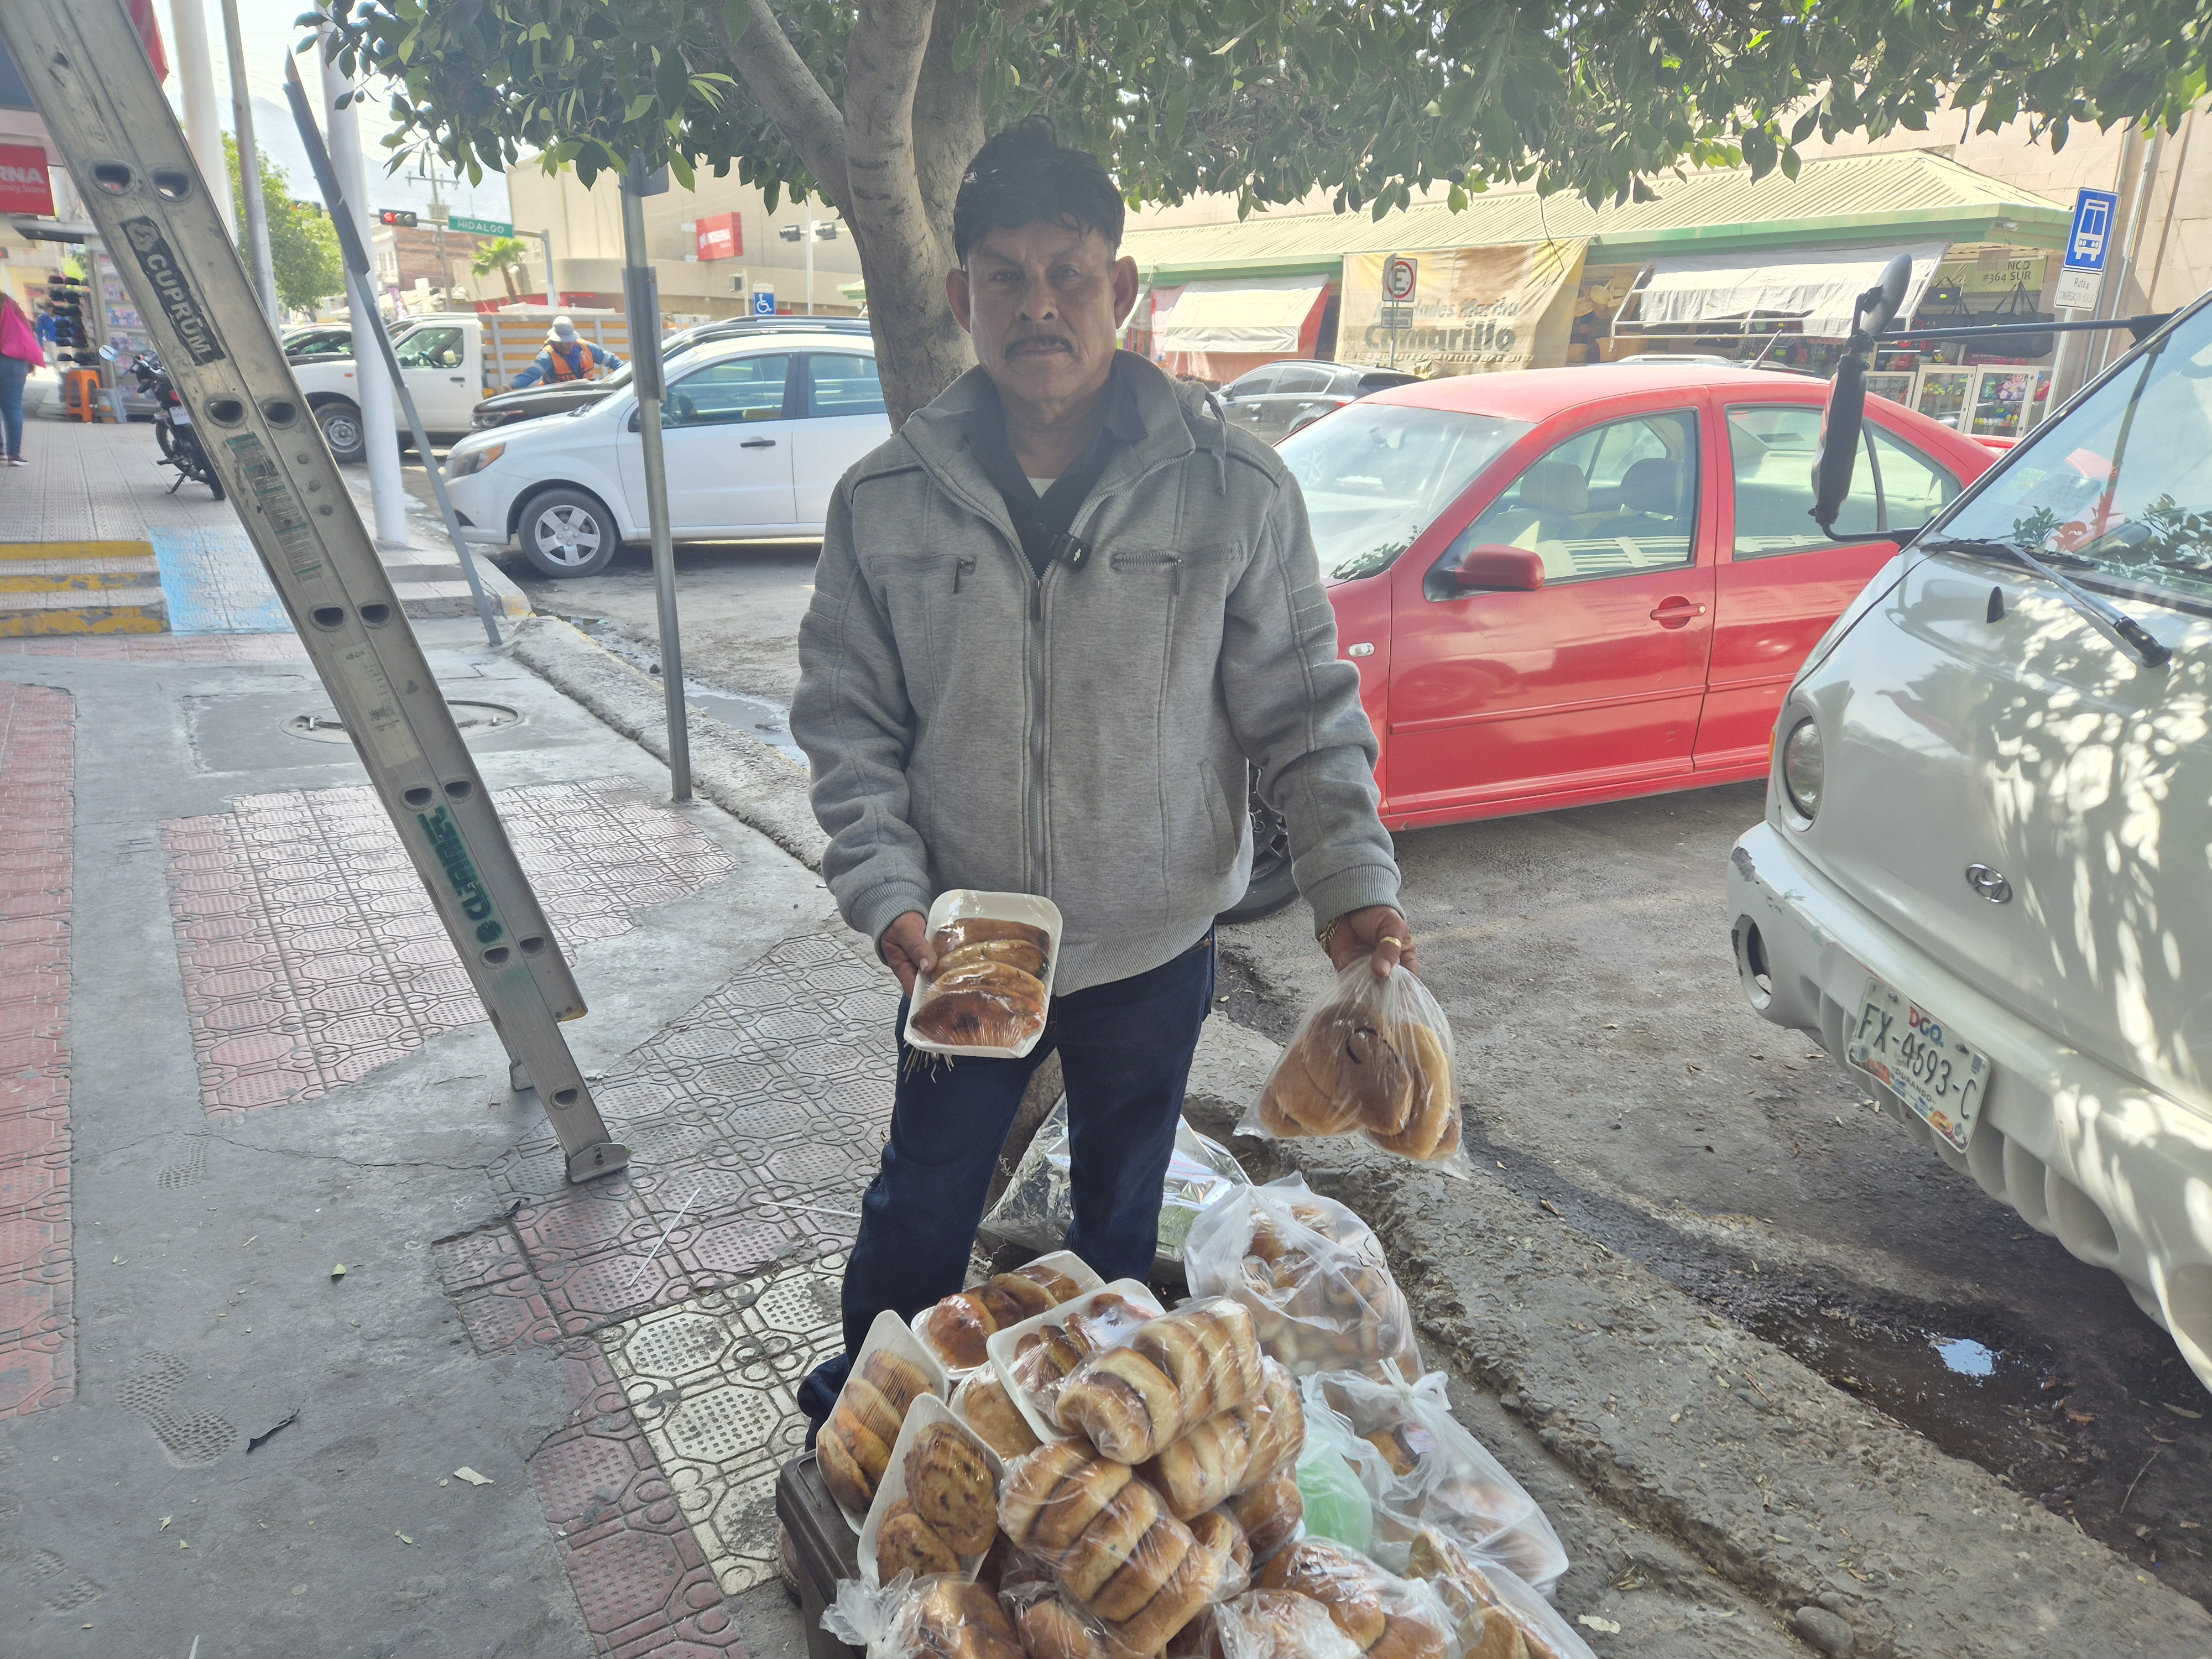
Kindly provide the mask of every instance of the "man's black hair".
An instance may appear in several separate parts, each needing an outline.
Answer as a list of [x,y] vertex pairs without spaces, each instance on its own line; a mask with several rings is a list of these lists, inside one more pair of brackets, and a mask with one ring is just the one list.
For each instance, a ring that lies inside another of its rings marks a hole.
[[1048,120],[1032,116],[990,137],[971,161],[956,199],[952,224],[956,254],[964,267],[970,248],[993,230],[1015,230],[1036,222],[1056,223],[1077,230],[1097,230],[1112,248],[1119,248],[1125,220],[1124,203],[1100,161],[1089,153],[1060,146]]

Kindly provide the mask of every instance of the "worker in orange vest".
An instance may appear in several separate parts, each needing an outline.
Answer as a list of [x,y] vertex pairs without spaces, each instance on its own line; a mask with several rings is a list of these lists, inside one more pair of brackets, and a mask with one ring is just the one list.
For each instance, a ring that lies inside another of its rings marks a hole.
[[596,380],[623,361],[617,356],[580,338],[571,319],[564,315],[556,319],[541,354],[512,382],[514,390],[538,384],[558,385],[578,380]]

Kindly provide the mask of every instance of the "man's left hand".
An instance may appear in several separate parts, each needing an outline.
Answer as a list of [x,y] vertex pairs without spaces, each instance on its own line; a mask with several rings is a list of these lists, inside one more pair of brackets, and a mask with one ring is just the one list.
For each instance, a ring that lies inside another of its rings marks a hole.
[[1376,978],[1388,979],[1400,963],[1419,975],[1420,968],[1409,926],[1398,908],[1388,906],[1370,906],[1337,916],[1327,934],[1325,947],[1334,966],[1340,970],[1363,956],[1369,956]]

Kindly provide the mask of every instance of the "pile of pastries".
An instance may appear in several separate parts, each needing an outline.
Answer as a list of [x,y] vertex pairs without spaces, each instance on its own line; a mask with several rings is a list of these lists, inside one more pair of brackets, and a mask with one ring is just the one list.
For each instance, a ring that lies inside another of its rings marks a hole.
[[[820,1437],[824,1476],[870,1492],[866,1566],[889,1612],[869,1650],[919,1659],[1591,1659],[1540,1599],[1441,1522],[1395,1545],[1395,1573],[1344,1543],[1308,1534],[1297,1465],[1307,1449],[1307,1411],[1332,1409],[1320,1376],[1299,1384],[1247,1299],[1214,1296],[1165,1311],[1127,1285],[1061,1296],[1073,1279],[1051,1268],[1004,1276],[943,1302],[862,1357]],[[1417,1425],[1369,1422],[1364,1433],[1395,1472],[1431,1455]],[[975,1352],[971,1339],[1009,1329],[1030,1323],[955,1382],[942,1362]],[[1369,1304],[1396,1297],[1386,1270],[1364,1289]],[[922,1392],[938,1396],[911,1423],[901,1424]]]
[[1046,1017],[1046,978],[1051,946],[1050,935],[1042,927],[1015,921],[979,916],[951,920],[936,930],[930,941],[936,963],[909,1016],[912,1029],[927,1042],[951,1047],[1014,1048],[1042,1030]]

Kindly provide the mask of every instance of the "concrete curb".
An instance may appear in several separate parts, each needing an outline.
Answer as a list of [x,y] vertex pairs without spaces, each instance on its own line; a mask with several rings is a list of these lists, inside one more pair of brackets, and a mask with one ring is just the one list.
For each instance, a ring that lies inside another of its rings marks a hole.
[[[688,725],[693,782],[698,793],[766,836],[809,869],[819,872],[827,840],[812,816],[805,771],[766,744],[692,709]],[[533,615],[514,624],[511,640],[514,659],[665,763],[667,757],[665,702],[662,683],[602,648],[567,622]]]
[[1268,1143],[1229,1137],[1280,1050],[1258,1034],[1211,1020],[1190,1081],[1189,1117],[1247,1158],[1344,1200],[1376,1227],[1416,1312],[1425,1355],[1486,1384],[1605,1503],[1690,1547],[1723,1578],[1790,1617],[1808,1640],[1838,1634],[1822,1612],[1847,1622],[1853,1638],[1818,1650],[1856,1659],[1951,1659],[1995,1654],[2097,1659],[2120,1651],[2197,1659],[2212,1654],[2212,1616],[1978,1467],[1951,1457],[1657,1278],[1479,1172],[1460,1182],[1347,1141]]

